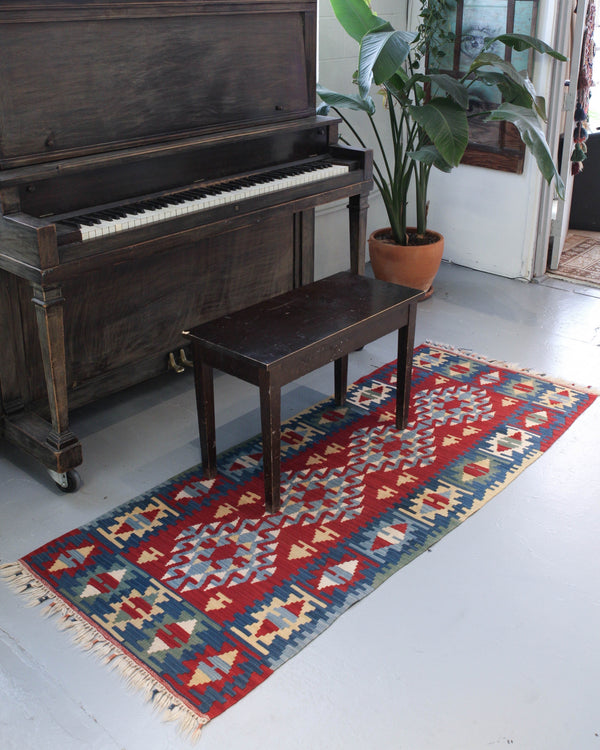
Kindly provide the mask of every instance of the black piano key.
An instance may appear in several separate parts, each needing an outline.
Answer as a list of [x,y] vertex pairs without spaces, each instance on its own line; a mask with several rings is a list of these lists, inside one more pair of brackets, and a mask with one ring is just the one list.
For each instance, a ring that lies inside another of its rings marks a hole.
[[108,209],[100,211],[88,215],[88,217],[93,218],[98,218],[104,220],[112,220],[126,217],[128,213],[124,210],[118,209]]
[[144,201],[139,204],[148,210],[152,210],[161,209],[165,207],[165,203],[155,199],[149,199]]

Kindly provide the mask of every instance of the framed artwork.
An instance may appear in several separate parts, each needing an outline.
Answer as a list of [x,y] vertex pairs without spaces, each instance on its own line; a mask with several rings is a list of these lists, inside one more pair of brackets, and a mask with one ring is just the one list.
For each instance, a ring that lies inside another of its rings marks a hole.
[[[437,69],[458,77],[466,72],[475,56],[481,52],[486,39],[504,33],[517,33],[535,35],[538,0],[456,0],[455,9],[450,11],[449,25],[450,41],[442,42],[438,55]],[[469,145],[463,158],[463,163],[518,173],[522,172],[525,148],[516,129],[512,124],[503,122],[486,123],[475,118],[469,120],[470,132]],[[501,102],[493,97],[498,93],[483,84],[471,89],[472,95],[469,105],[471,111],[487,111]],[[489,50],[509,61],[520,71],[526,69],[531,76],[532,55],[529,51],[517,52],[500,44]]]

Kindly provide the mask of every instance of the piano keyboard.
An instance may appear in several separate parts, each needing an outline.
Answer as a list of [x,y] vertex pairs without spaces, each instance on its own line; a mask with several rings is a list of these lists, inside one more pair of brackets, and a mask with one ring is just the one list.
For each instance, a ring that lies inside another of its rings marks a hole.
[[173,194],[141,200],[135,203],[99,210],[86,214],[68,218],[60,219],[60,223],[79,229],[83,241],[97,238],[107,235],[137,228],[149,224],[163,221],[176,217],[222,206],[255,197],[346,174],[350,169],[346,166],[323,161],[285,168],[233,180],[207,187],[192,188]]

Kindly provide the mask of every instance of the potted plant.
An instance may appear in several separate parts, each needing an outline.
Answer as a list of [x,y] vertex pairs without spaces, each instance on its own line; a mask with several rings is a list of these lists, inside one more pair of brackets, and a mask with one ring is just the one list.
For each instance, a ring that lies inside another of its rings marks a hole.
[[[564,196],[564,186],[556,169],[544,134],[545,102],[536,92],[528,77],[490,49],[499,42],[517,51],[532,50],[562,60],[567,59],[537,38],[519,34],[505,34],[489,39],[460,79],[437,71],[435,67],[445,41],[452,37],[447,22],[451,0],[421,0],[420,27],[416,32],[397,30],[373,11],[368,0],[330,0],[335,14],[343,28],[359,44],[358,63],[354,78],[359,93],[347,94],[334,92],[319,84],[316,91],[324,104],[318,110],[325,114],[331,108],[340,116],[358,142],[365,148],[367,144],[342,110],[364,111],[375,138],[374,179],[383,199],[390,227],[373,233],[369,239],[370,258],[376,276],[431,292],[431,282],[437,272],[443,251],[443,237],[427,228],[428,186],[432,166],[448,173],[459,164],[468,144],[470,118],[509,122],[515,125],[525,145],[533,155],[543,176],[549,183],[554,180],[558,194]],[[471,88],[476,84],[496,88],[503,102],[493,110],[473,109]],[[423,271],[418,268],[405,275],[403,270],[390,271],[390,266],[406,260],[414,263],[424,255],[430,267]],[[379,121],[375,116],[376,108],[371,92],[373,84],[379,87],[386,115]],[[416,206],[416,227],[407,227],[407,205],[413,192]],[[426,54],[430,62],[425,69]]]

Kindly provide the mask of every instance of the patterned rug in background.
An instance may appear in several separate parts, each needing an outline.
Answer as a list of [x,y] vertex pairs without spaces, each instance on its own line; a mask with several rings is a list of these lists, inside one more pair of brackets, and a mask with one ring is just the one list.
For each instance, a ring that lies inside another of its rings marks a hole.
[[575,230],[570,230],[567,235],[564,248],[561,254],[559,265],[556,271],[552,271],[551,275],[570,279],[589,286],[600,287],[600,233]]
[[265,515],[262,498],[261,447],[258,437],[220,455],[218,478],[203,481],[198,466],[2,568],[2,576],[33,603],[43,604],[74,632],[77,642],[123,670],[128,679],[145,691],[146,696],[193,735],[206,723],[244,696],[324,630],[349,607],[475,512],[541,455],[594,400],[592,393],[473,355],[426,344],[415,351],[410,424],[400,433],[394,427],[394,364],[389,364],[351,387],[345,408],[327,400],[286,422],[282,434],[284,504],[280,514]]

